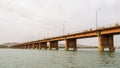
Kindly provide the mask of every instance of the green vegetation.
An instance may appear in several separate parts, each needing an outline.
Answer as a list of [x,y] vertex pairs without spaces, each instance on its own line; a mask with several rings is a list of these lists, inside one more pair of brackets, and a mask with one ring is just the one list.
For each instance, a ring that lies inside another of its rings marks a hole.
[[2,45],[0,45],[0,48],[8,48],[8,46]]

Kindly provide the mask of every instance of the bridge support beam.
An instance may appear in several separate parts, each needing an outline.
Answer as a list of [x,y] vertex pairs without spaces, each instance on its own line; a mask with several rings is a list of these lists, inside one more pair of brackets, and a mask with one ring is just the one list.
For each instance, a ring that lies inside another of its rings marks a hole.
[[56,48],[57,51],[58,49],[58,41],[50,41],[49,44],[49,50],[52,50],[52,48]]
[[22,44],[22,49],[24,49],[24,46]]
[[21,45],[23,46],[23,49],[25,49],[25,45]]
[[22,44],[21,47],[22,50],[24,48]]
[[23,45],[23,49],[26,49],[26,45],[24,43]]
[[26,44],[26,49],[28,49],[28,44]]
[[19,46],[20,50],[22,48],[20,44]]
[[28,44],[28,48],[30,49],[33,48],[33,44]]
[[32,49],[35,49],[35,45],[36,44],[32,43]]
[[109,51],[115,51],[113,38],[113,35],[102,35],[98,37],[99,44],[98,49],[100,51],[104,51],[104,48],[109,48]]
[[47,42],[40,42],[39,47],[40,49],[44,48],[47,49]]
[[66,38],[65,43],[66,41],[65,50],[69,50],[69,48],[73,48],[73,50],[77,50],[76,39],[67,39]]
[[23,49],[26,49],[26,47],[23,43]]
[[39,49],[39,43],[34,43],[34,50],[35,48]]
[[29,43],[27,48],[30,49],[30,46]]
[[25,46],[25,50],[26,48],[27,50],[28,46],[27,44],[23,45]]

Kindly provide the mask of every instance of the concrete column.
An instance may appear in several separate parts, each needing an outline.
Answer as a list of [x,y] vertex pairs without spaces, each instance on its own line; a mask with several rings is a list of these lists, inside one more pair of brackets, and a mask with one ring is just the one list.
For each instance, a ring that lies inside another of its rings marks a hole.
[[24,49],[24,45],[22,45],[22,49]]
[[19,45],[20,50],[21,49],[21,45]]
[[102,35],[98,37],[98,44],[99,42],[98,50],[100,51],[104,51],[104,48],[109,48],[109,51],[115,51],[113,38],[113,35]]
[[77,50],[76,39],[67,39],[66,38],[65,43],[66,41],[65,50],[69,50],[69,48],[73,48],[73,50]]
[[26,49],[28,49],[28,44],[26,44]]
[[39,48],[39,43],[34,43],[34,48],[40,49]]
[[37,43],[37,49],[41,49],[38,47],[40,47],[40,43]]
[[15,48],[18,48],[16,45]]
[[25,49],[29,48],[28,47],[27,43],[26,45],[25,43]]
[[23,49],[23,45],[19,45],[21,46],[21,49]]
[[27,49],[29,49],[29,44],[25,44],[27,45]]
[[104,46],[103,48],[104,43],[103,45],[104,39],[103,41],[103,36],[99,36],[98,39],[99,46],[98,47],[99,52],[100,51],[104,51]]
[[20,45],[18,45],[18,48],[21,49],[23,47]]
[[113,35],[111,36],[109,36],[109,51],[115,51],[114,42],[114,40]]
[[38,44],[38,49],[40,49],[40,41]]
[[28,44],[28,49],[30,49],[30,44]]
[[41,43],[39,43],[39,49],[41,49]]
[[24,43],[23,45],[23,49],[26,49],[26,45]]
[[23,43],[23,49],[25,49],[25,45]]
[[35,49],[35,44],[33,43],[31,44],[33,49]]
[[33,49],[33,44],[30,44],[30,49]]
[[29,49],[33,48],[33,44],[29,44],[28,47],[29,45]]
[[44,48],[47,49],[47,42],[40,42],[40,49]]
[[56,48],[57,51],[58,49],[58,41],[50,41],[49,44],[49,50],[52,50],[52,48]]

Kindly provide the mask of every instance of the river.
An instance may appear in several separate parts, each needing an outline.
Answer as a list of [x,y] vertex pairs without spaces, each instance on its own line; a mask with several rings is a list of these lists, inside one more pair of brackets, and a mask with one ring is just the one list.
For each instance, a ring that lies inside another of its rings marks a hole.
[[46,50],[40,50],[34,49],[36,50],[30,49],[31,50],[27,49],[0,49],[0,68],[120,68],[120,50],[118,49],[114,52],[98,52],[97,49],[80,49],[77,51],[71,51],[57,50],[59,51],[53,50],[54,51]]

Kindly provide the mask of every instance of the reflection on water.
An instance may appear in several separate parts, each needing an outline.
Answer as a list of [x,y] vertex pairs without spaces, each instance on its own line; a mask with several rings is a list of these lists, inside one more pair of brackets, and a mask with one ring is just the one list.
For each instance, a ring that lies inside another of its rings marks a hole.
[[18,49],[0,49],[0,68],[120,68],[119,62],[120,63],[119,57],[120,55],[120,50],[116,50],[115,52],[99,52],[95,49],[80,49],[77,51],[68,51],[60,50],[56,51],[44,50],[34,50],[30,49],[32,50]]
[[[103,66],[112,65],[114,65],[116,61],[116,56],[115,52],[100,52],[99,54],[101,63]],[[118,58],[118,60],[119,60],[119,59]]]

